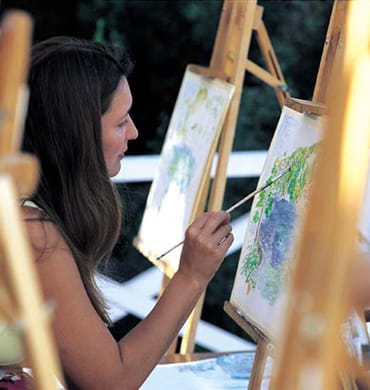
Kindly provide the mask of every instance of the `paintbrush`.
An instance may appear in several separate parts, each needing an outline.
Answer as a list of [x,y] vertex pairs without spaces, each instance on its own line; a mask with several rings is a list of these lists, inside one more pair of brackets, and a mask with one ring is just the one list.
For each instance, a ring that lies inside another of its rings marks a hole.
[[[229,213],[233,211],[237,208],[242,205],[253,197],[267,188],[280,179],[290,171],[290,168],[288,168],[285,170],[280,174],[274,178],[270,180],[269,180],[263,185],[247,195],[243,198],[227,209],[226,212]],[[156,258],[157,261],[159,261],[165,256],[172,251],[184,243],[184,240],[183,240],[169,249],[165,252]]]

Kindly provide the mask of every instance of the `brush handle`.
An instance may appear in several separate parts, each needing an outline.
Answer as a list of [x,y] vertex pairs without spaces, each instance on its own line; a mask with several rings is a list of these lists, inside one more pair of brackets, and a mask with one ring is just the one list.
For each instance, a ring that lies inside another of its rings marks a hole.
[[[226,212],[229,213],[234,210],[265,189],[281,178],[287,173],[291,170],[288,168],[275,178],[273,180],[269,181],[259,188],[250,193],[246,196],[227,209]],[[162,258],[169,253],[184,243],[184,241],[182,241],[177,244],[169,249],[165,252],[156,258],[157,261],[161,261]]]

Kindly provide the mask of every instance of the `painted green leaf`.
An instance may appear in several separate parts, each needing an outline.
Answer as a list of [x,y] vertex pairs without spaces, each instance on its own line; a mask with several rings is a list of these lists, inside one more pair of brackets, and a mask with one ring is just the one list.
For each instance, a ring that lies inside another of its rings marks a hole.
[[241,271],[242,275],[244,275],[246,284],[250,283],[254,289],[256,282],[256,272],[261,260],[261,253],[258,242],[256,242],[248,247],[246,253],[244,261],[242,267]]

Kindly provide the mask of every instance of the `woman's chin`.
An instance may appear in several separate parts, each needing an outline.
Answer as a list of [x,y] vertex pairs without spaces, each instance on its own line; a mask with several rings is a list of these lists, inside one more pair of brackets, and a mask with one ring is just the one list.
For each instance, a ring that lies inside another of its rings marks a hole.
[[112,177],[116,176],[119,172],[121,168],[121,164],[119,162],[118,166],[113,167],[108,170],[108,173],[110,177]]

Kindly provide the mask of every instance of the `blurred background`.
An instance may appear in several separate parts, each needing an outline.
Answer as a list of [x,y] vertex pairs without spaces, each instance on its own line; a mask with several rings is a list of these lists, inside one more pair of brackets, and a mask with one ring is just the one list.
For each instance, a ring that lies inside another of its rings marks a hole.
[[[139,139],[129,145],[129,155],[159,154],[169,122],[185,69],[188,64],[209,65],[222,7],[222,0],[65,0],[57,2],[42,0],[2,0],[1,13],[10,8],[24,9],[34,17],[34,43],[55,35],[68,35],[112,43],[125,47],[135,61],[135,70],[129,80],[134,99],[132,116],[140,133]],[[264,7],[264,21],[291,95],[303,99],[311,99],[319,64],[333,0],[259,0],[258,4]],[[267,150],[280,114],[280,108],[273,90],[253,76],[246,73],[233,150]],[[121,237],[115,249],[112,263],[101,271],[119,282],[124,282],[153,265],[132,246],[132,240],[138,231],[151,183],[137,183],[117,184],[125,207],[125,219]],[[207,321],[247,339],[246,334],[233,322],[223,310],[224,301],[229,299],[240,253],[235,253],[227,258],[208,288],[202,318]],[[257,179],[230,179],[227,184],[224,202],[226,208],[257,187]],[[113,332],[118,338],[140,320],[133,316],[128,316],[116,323]],[[252,39],[249,58],[264,67],[257,43]],[[235,214],[245,213],[251,205],[247,205]]]

